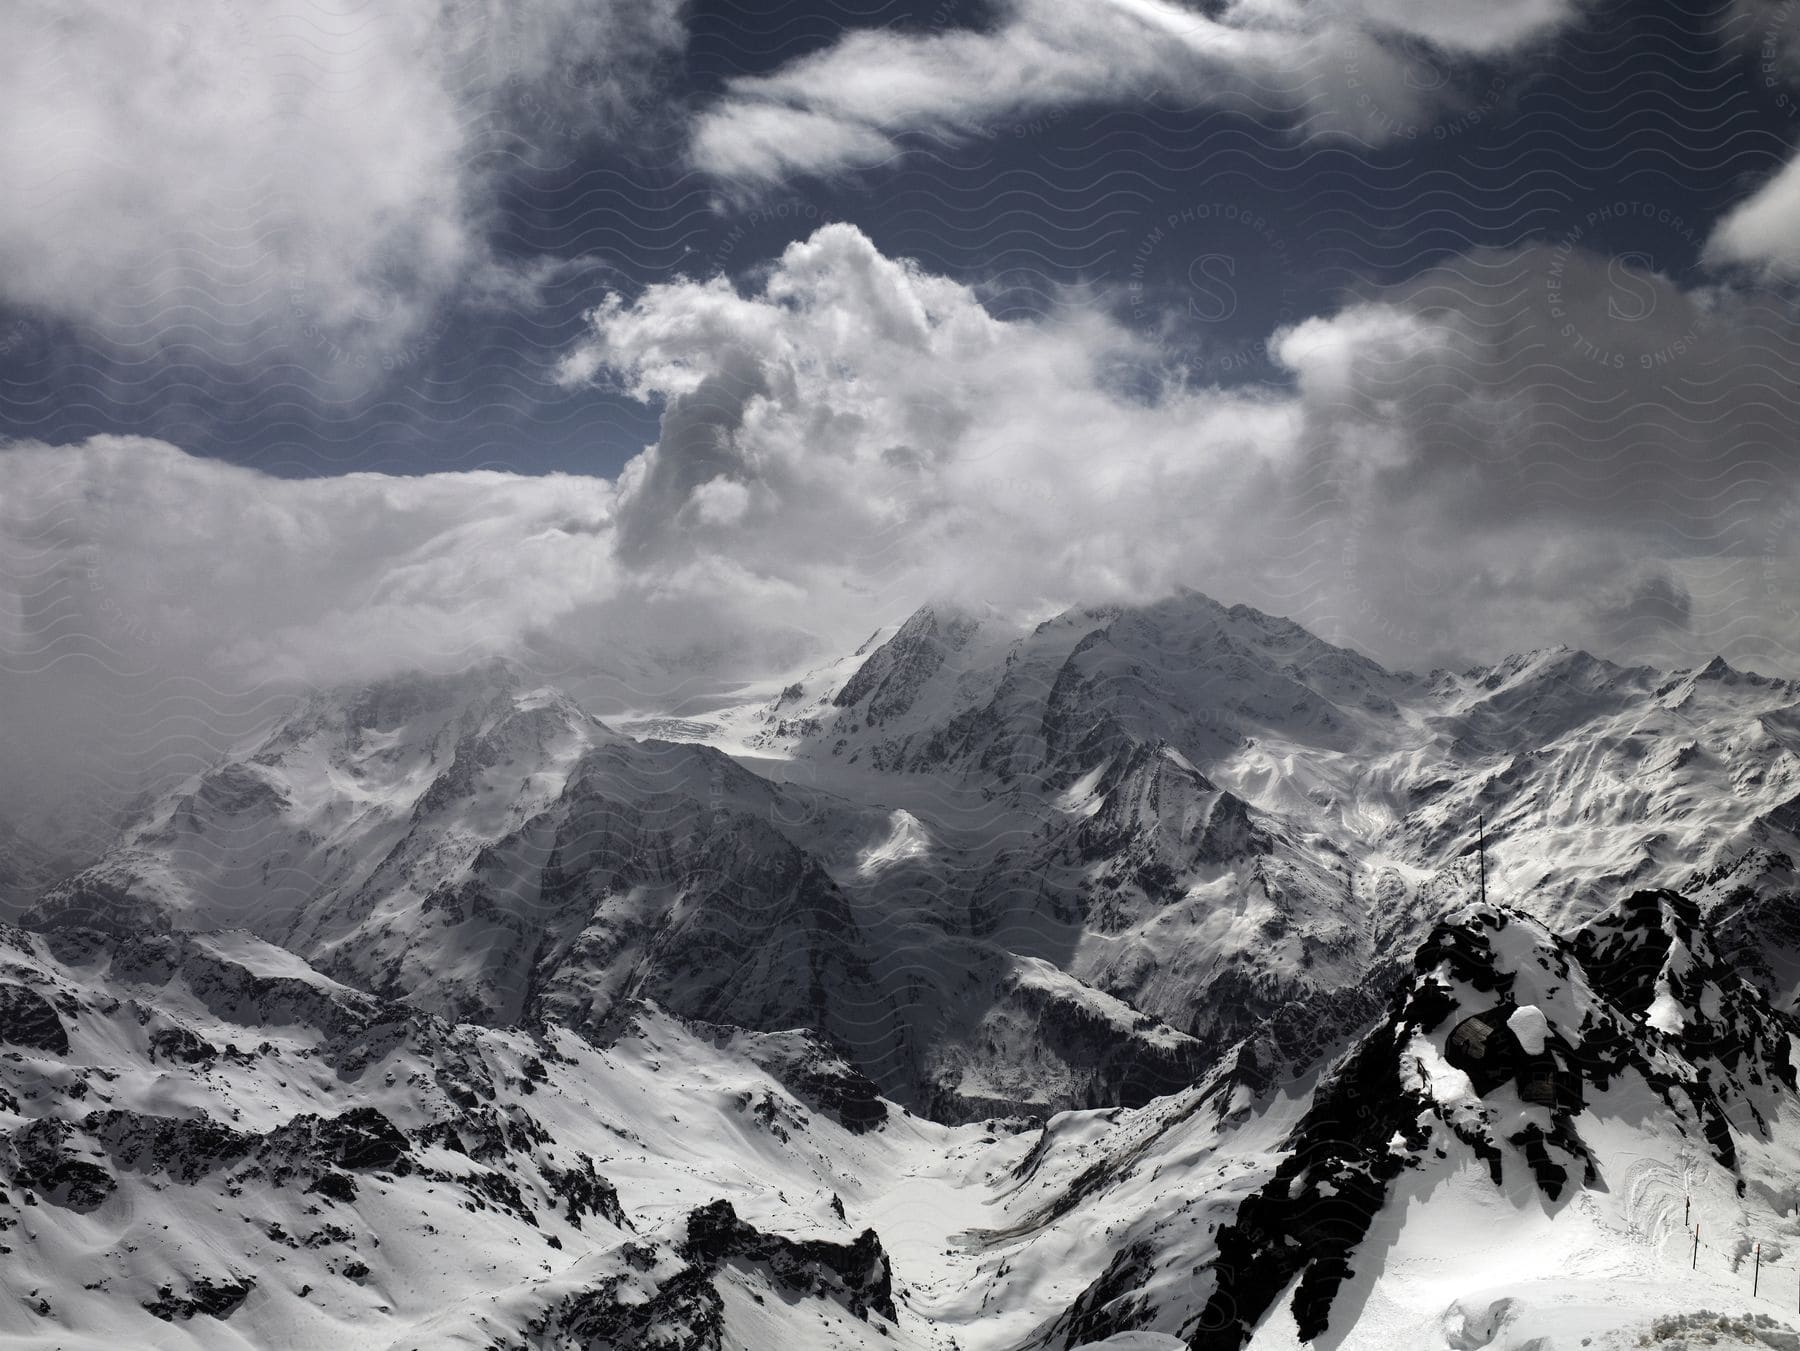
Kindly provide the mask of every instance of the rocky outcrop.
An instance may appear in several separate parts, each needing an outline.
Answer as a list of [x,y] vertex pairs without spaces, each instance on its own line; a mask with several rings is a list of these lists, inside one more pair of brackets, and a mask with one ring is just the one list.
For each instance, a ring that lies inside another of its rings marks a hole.
[[890,1262],[874,1229],[864,1229],[850,1245],[817,1240],[798,1241],[765,1233],[739,1219],[729,1201],[719,1200],[688,1213],[684,1255],[706,1270],[728,1261],[765,1266],[776,1285],[799,1295],[834,1298],[862,1320],[874,1312],[891,1321],[896,1317]]
[[652,1250],[627,1245],[626,1262],[637,1269],[606,1278],[586,1290],[563,1299],[531,1324],[532,1348],[547,1347],[567,1351],[603,1346],[618,1351],[721,1351],[724,1344],[724,1311],[722,1298],[702,1268],[683,1265],[665,1273],[668,1264]]
[[65,1055],[69,1049],[68,1034],[52,1002],[36,991],[16,983],[0,982],[0,1043]]
[[720,1026],[714,1034],[722,1044],[728,1044],[760,1066],[812,1110],[824,1113],[857,1134],[877,1129],[888,1120],[889,1109],[876,1084],[813,1033],[800,1030],[768,1033],[740,1032]]
[[[1673,892],[1636,893],[1568,936],[1557,936],[1526,915],[1498,906],[1471,907],[1439,923],[1421,946],[1387,1014],[1334,1065],[1268,1176],[1215,1235],[1211,1296],[1189,1318],[1185,1334],[1196,1351],[1239,1351],[1286,1290],[1300,1338],[1312,1341],[1327,1332],[1338,1292],[1358,1268],[1362,1242],[1403,1174],[1459,1155],[1477,1161],[1498,1188],[1516,1168],[1551,1206],[1598,1178],[1577,1118],[1585,1099],[1630,1079],[1654,1096],[1725,1169],[1737,1169],[1733,1124],[1770,1121],[1800,1086],[1790,1054],[1796,1024],[1724,960],[1695,903]],[[1059,1324],[1092,1338],[1151,1324],[1159,1310],[1142,1292],[1156,1271],[1181,1257],[1172,1251],[1132,1250],[1083,1294]]]
[[53,1205],[80,1212],[92,1211],[105,1202],[118,1187],[110,1172],[80,1155],[74,1131],[67,1122],[52,1118],[38,1118],[12,1134],[5,1142],[12,1157],[12,1181]]
[[199,1277],[189,1283],[184,1294],[177,1295],[172,1286],[165,1285],[159,1289],[157,1299],[143,1305],[146,1311],[162,1321],[189,1320],[199,1315],[226,1320],[241,1306],[255,1288],[254,1277],[218,1279]]

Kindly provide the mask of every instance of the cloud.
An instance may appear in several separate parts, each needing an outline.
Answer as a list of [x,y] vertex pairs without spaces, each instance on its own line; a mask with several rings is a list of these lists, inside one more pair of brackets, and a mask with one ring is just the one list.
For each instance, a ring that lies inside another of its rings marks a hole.
[[498,653],[529,651],[533,635],[557,628],[590,599],[617,591],[610,542],[614,489],[600,478],[470,473],[401,478],[364,474],[305,480],[284,480],[137,437],[98,437],[75,446],[14,444],[0,454],[0,728],[0,815],[68,833],[105,835],[119,805],[148,783],[163,786],[204,764],[281,713],[305,686],[379,677],[413,666],[453,670]]
[[1800,157],[1791,159],[1747,198],[1730,210],[1715,228],[1706,245],[1705,260],[1720,268],[1740,265],[1769,278],[1792,279],[1800,275],[1800,179]]
[[1780,672],[1800,665],[1800,474],[1800,400],[1786,376],[1800,352],[1791,316],[1745,292],[1686,290],[1644,267],[1556,246],[1473,256],[1278,332],[1270,346],[1292,380],[1271,388],[1199,386],[1111,313],[1073,302],[1042,319],[996,319],[969,287],[881,253],[853,227],[832,224],[788,249],[742,288],[722,279],[673,281],[598,306],[564,378],[608,381],[662,406],[661,434],[614,479],[477,473],[285,480],[132,437],[0,449],[0,750],[35,794],[75,743],[116,774],[126,731],[166,757],[168,700],[189,699],[215,730],[274,691],[516,653],[610,709],[659,707],[848,648],[925,600],[942,597],[1025,621],[1076,602],[1144,601],[1184,585],[1284,614],[1397,665],[1460,664],[1559,641],[1618,657],[1676,663],[1726,656]]
[[[1793,156],[1720,220],[1705,245],[1704,261],[1721,270],[1738,269],[1766,280],[1791,280],[1800,275],[1800,181],[1800,155]],[[1800,84],[1800,10],[1788,0],[1733,0],[1721,22],[1721,33],[1757,71],[1763,84],[1773,93],[1776,105],[1792,114]]]
[[1304,122],[1310,129],[1381,141],[1468,100],[1459,82],[1474,62],[1504,60],[1580,13],[1578,0],[1537,0],[1500,6],[1472,0],[1352,0],[1324,7],[1287,0],[1236,0],[1205,8],[1160,0],[1005,0],[990,26],[925,32],[862,28],[769,74],[736,78],[694,125],[692,155],[698,166],[746,185],[870,166],[899,152],[900,138],[912,133],[951,139],[989,133],[995,124],[1052,109],[1162,97],[1194,103],[1222,104]]
[[[989,315],[969,288],[881,255],[853,226],[833,225],[788,248],[758,291],[744,296],[723,279],[655,286],[631,306],[614,299],[593,313],[593,339],[569,358],[570,378],[603,371],[642,398],[667,400],[660,440],[621,476],[618,523],[621,556],[640,572],[693,580],[694,595],[757,595],[774,585],[803,594],[819,625],[847,634],[927,593],[1027,608],[1070,596],[1072,584],[1096,599],[1164,584],[1194,559],[1160,524],[1172,489],[1200,487],[1218,508],[1252,492],[1297,436],[1293,407],[1261,395],[1166,389],[1151,403],[1130,394],[1121,372],[1147,356],[1138,339],[1098,314],[1073,311],[1050,323],[1003,322]],[[709,509],[729,484],[734,510]]]
[[172,9],[119,6],[99,0],[24,0],[0,11],[0,166],[0,298],[90,326],[117,342],[192,343],[222,359],[241,362],[277,338],[288,361],[297,353],[377,353],[415,334],[454,284],[504,290],[507,278],[486,245],[496,165],[558,139],[616,128],[653,73],[653,60],[682,41],[678,0],[523,0],[407,0],[378,6],[313,0],[298,6],[203,0]]
[[292,481],[185,453],[162,442],[132,437],[97,437],[76,446],[15,445],[1,453],[11,491],[0,502],[0,533],[9,585],[0,596],[0,649],[13,676],[45,672],[75,656],[124,672],[156,669],[204,674],[222,683],[349,679],[416,666],[452,666],[515,647],[586,600],[616,589],[608,539],[616,494],[607,480],[567,475],[527,477],[491,471],[402,477],[363,474]]
[[1715,644],[1791,665],[1795,631],[1765,590],[1796,570],[1779,514],[1795,501],[1790,460],[1800,409],[1776,373],[1796,355],[1792,321],[1750,295],[1685,290],[1644,265],[1561,246],[1475,256],[1277,333],[1271,349],[1292,377],[1292,389],[1196,387],[1109,315],[1074,305],[1045,320],[998,321],[968,288],[879,253],[855,228],[835,224],[790,247],[751,291],[722,280],[672,282],[595,309],[592,337],[567,359],[565,377],[606,379],[665,405],[661,438],[619,480],[619,557],[639,575],[660,575],[662,595],[709,592],[753,614],[759,597],[802,597],[818,629],[849,633],[930,593],[1024,614],[1079,600],[1140,599],[1185,584],[1287,613],[1403,664],[1427,664],[1565,640],[1620,655],[1678,658]]

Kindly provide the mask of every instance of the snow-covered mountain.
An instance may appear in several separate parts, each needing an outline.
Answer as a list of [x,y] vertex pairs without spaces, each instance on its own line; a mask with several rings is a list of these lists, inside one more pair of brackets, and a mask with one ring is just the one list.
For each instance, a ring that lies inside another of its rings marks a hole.
[[925,1133],[934,1145],[944,1130],[895,1118],[854,1073],[802,1033],[773,1048],[645,1010],[601,1046],[561,1028],[534,1034],[454,1024],[330,981],[290,954],[243,932],[117,934],[0,932],[0,1041],[9,1045],[0,1067],[0,1252],[7,1281],[0,1323],[14,1345],[505,1346],[717,1347],[727,1321],[735,1333],[790,1317],[862,1345],[880,1341],[871,1325],[897,1318],[889,1259],[861,1216],[895,1142]]
[[[1384,1015],[1300,1080],[1270,1081],[1253,1039],[1186,1090],[1144,1105],[1062,1113],[1035,1130],[933,1124],[879,1099],[868,1082],[809,1033],[751,1034],[632,1003],[603,1035],[460,1024],[341,985],[252,934],[0,932],[0,1247],[7,1295],[0,1322],[17,1345],[609,1348],[961,1348],[1413,1348],[1712,1344],[1793,1345],[1793,1176],[1800,1154],[1794,1023],[1722,958],[1696,905],[1670,893],[1639,893],[1567,936],[1503,906],[1466,907],[1433,929]],[[1754,1241],[1762,1244],[1759,1295],[1742,1267]],[[1689,1208],[1706,1245],[1690,1268]]]
[[[0,1221],[48,1311],[23,1294],[5,1314],[44,1343],[311,1344],[369,1318],[368,1345],[1065,1347],[1527,1345],[1576,1315],[1606,1338],[1648,1309],[1678,1320],[1731,1302],[1735,1272],[1679,1271],[1671,1196],[1691,1194],[1723,1239],[1800,1244],[1784,1174],[1800,1145],[1791,1015],[1800,985],[1800,686],[1727,668],[1658,673],[1557,649],[1462,673],[1396,674],[1283,620],[1188,593],[1146,607],[1076,608],[1029,628],[939,605],[736,708],[607,724],[506,662],[331,691],[143,810],[99,861],[45,888],[42,861],[20,850],[36,905],[0,938]],[[1488,901],[1477,902],[1476,820],[1486,820]],[[1482,1255],[1498,1241],[1512,1257],[1485,1280]]]
[[502,1025],[538,1018],[601,1023],[620,996],[651,996],[681,1014],[764,1030],[807,1025],[832,1036],[889,1094],[943,1118],[1143,1100],[1181,1085],[1257,1026],[1279,1019],[1296,1073],[1375,1008],[1396,961],[1446,908],[1473,896],[1475,820],[1487,818],[1491,893],[1568,926],[1636,887],[1678,887],[1718,914],[1725,942],[1787,1004],[1800,977],[1800,928],[1789,917],[1800,808],[1800,689],[1723,667],[1667,675],[1556,650],[1461,674],[1397,675],[1282,620],[1189,593],[1144,608],[1075,609],[1026,630],[934,606],[767,701],[709,719],[654,723],[670,740],[619,734],[498,662],[451,678],[407,678],[323,695],[272,734],[156,804],[101,862],[52,889],[32,923],[245,927],[357,985],[449,1016]]
[[[1568,935],[1557,936],[1523,913],[1491,905],[1461,910],[1433,928],[1386,1017],[1328,1069],[1226,1220],[1200,1242],[1188,1200],[1151,1205],[1132,1228],[1130,1280],[1112,1273],[1078,1299],[1073,1316],[1084,1332],[1147,1327],[1176,1333],[1197,1349],[1301,1345],[1353,1330],[1354,1345],[1406,1344],[1426,1330],[1419,1314],[1438,1314],[1443,1345],[1489,1345],[1507,1323],[1505,1346],[1575,1330],[1578,1315],[1560,1304],[1594,1299],[1595,1264],[1612,1264],[1629,1300],[1663,1303],[1641,1279],[1680,1250],[1690,1202],[1717,1250],[1747,1256],[1747,1241],[1760,1241],[1769,1266],[1786,1265],[1784,1295],[1794,1295],[1792,1181],[1800,1143],[1793,1018],[1778,1011],[1721,956],[1695,905],[1673,892],[1639,892]],[[1420,1287],[1444,1289],[1461,1280],[1476,1288],[1441,1310],[1416,1307]],[[1709,1262],[1710,1275],[1736,1267]]]
[[[1375,947],[1420,936],[1446,905],[1472,894],[1477,821],[1486,818],[1489,889],[1560,925],[1582,921],[1633,888],[1676,887],[1718,910],[1729,942],[1757,928],[1760,941],[1739,944],[1780,1001],[1794,997],[1795,934],[1770,932],[1795,893],[1793,860],[1800,845],[1800,684],[1733,670],[1719,659],[1691,672],[1625,668],[1568,648],[1535,652],[1462,673],[1394,674],[1287,621],[1187,593],[1145,608],[1073,609],[1022,634],[929,606],[858,657],[790,685],[775,702],[722,721],[721,733],[801,763],[816,780],[862,795],[901,796],[911,781],[977,787],[984,800],[1023,804],[1028,817],[1071,805],[1098,824],[1121,820],[1152,750],[1194,773],[1193,800],[1213,790],[1270,858],[1291,866],[1304,881],[1266,886],[1277,909],[1318,919],[1320,905],[1282,901],[1337,877],[1331,914],[1368,920]],[[1131,848],[1109,852],[1081,889],[1091,914],[1119,915],[1141,897],[1160,908],[1194,891],[1183,865],[1219,854],[1217,844],[1178,858],[1176,822],[1140,823]],[[1310,953],[1350,944],[1350,935],[1314,934]]]
[[29,918],[38,928],[245,928],[359,987],[455,1018],[499,1026],[550,1019],[575,1027],[604,1026],[622,999],[651,998],[684,1015],[766,1032],[806,1026],[829,1036],[896,1097],[953,1115],[1146,1098],[1188,1082],[1202,1064],[1198,1042],[1073,977],[1038,953],[1005,948],[971,923],[964,889],[990,869],[989,849],[917,840],[907,814],[760,777],[713,747],[617,736],[553,690],[526,688],[511,668],[494,664],[453,679],[407,679],[321,697],[262,741],[158,803],[105,859],[55,887]]

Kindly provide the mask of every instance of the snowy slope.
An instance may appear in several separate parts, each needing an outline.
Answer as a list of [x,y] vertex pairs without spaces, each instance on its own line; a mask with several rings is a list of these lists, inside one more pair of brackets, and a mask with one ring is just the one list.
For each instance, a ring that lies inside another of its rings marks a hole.
[[[1315,955],[1349,939],[1314,926],[1325,909],[1374,933],[1375,945],[1416,942],[1440,913],[1473,891],[1476,818],[1487,818],[1491,888],[1560,926],[1594,915],[1625,889],[1674,886],[1741,915],[1741,956],[1759,968],[1779,1000],[1793,999],[1800,938],[1781,917],[1795,895],[1793,863],[1800,841],[1800,685],[1733,670],[1720,660],[1684,673],[1621,667],[1567,648],[1528,653],[1469,673],[1393,674],[1286,621],[1189,592],[1148,607],[1070,610],[1023,633],[923,609],[885,643],[790,686],[775,703],[741,713],[719,741],[784,756],[785,771],[867,800],[903,802],[931,829],[1032,830],[1072,806],[1110,821],[1128,808],[1093,791],[1157,749],[1242,805],[1261,839],[1286,838],[1266,854],[1312,880],[1277,907]],[[1128,867],[1105,868],[1076,901],[1090,930],[1118,924],[1120,890],[1160,903],[1159,888],[1118,885],[1167,875]],[[1261,890],[1241,849],[1216,900],[1242,909]],[[1282,980],[1307,953],[1291,951],[1257,978]],[[1129,999],[1132,982],[1074,966]],[[1182,824],[1177,820],[1152,833],[1164,850]]]
[[647,998],[686,1016],[765,1031],[810,1026],[843,1047],[894,1096],[952,1117],[1150,1097],[1191,1080],[1205,1052],[1200,1043],[1069,975],[1037,949],[1007,943],[969,909],[966,888],[997,869],[990,840],[936,839],[906,813],[760,777],[710,746],[617,736],[554,690],[524,688],[509,667],[493,664],[455,679],[412,678],[325,695],[273,733],[159,802],[107,857],[54,888],[30,917],[39,928],[248,928],[356,987],[453,1017],[501,1026],[550,1019],[577,1028],[605,1025],[622,1003]]
[[[1800,1150],[1792,1023],[1730,969],[1693,905],[1647,892],[1564,938],[1500,907],[1470,908],[1435,929],[1386,1017],[1300,1080],[1268,1078],[1253,1040],[1192,1088],[1142,1106],[1063,1113],[1033,1131],[933,1124],[894,1107],[807,1033],[750,1034],[637,1006],[604,1036],[462,1025],[340,985],[251,934],[0,933],[0,1258],[0,1332],[19,1345],[812,1348],[1263,1347],[1424,1348],[1577,1344],[1656,1345],[1713,1325],[1712,1309],[1781,1347],[1799,1243],[1791,1181]],[[1494,1012],[1513,1041],[1485,1068],[1458,1070],[1450,1038],[1470,1015]],[[1545,1106],[1523,1092],[1536,1053],[1563,1077]],[[1764,1297],[1753,1301],[1740,1261],[1752,1240],[1765,1245]],[[1690,1197],[1709,1246],[1692,1272],[1682,1204]]]
[[[558,1030],[535,1037],[455,1025],[349,990],[247,934],[33,937],[0,930],[0,993],[40,1005],[32,1036],[11,1018],[0,1068],[0,1167],[6,1174],[0,1217],[6,1291],[0,1329],[39,1345],[574,1346],[606,1327],[617,1345],[718,1345],[705,1331],[758,1305],[802,1305],[777,1321],[806,1346],[932,1345],[896,1325],[885,1254],[856,1221],[869,1190],[885,1180],[866,1111],[844,1126],[722,1042],[647,1010],[605,1049]],[[816,1044],[788,1046],[786,1075],[810,1098],[844,1069]],[[944,1129],[896,1121],[883,1127],[897,1140],[939,1142]],[[749,1231],[722,1224],[724,1202]]]
[[[55,889],[38,910],[37,920],[133,926],[143,923],[208,928],[237,924],[273,938],[282,938],[321,891],[354,889],[389,873],[394,888],[426,889],[468,864],[481,847],[516,826],[557,794],[577,754],[610,733],[554,691],[523,691],[510,669],[496,662],[453,677],[410,677],[318,697],[271,734],[152,805],[104,860]],[[401,849],[416,825],[431,820],[441,844],[427,856]]]
[[[99,861],[45,889],[43,859],[18,854],[36,904],[22,930],[0,930],[1,1334],[31,1345],[897,1346],[926,1348],[1423,1347],[1654,1345],[1719,1335],[1790,1347],[1781,1328],[1742,1320],[1800,1299],[1793,1022],[1800,981],[1800,687],[1725,667],[1658,673],[1558,648],[1462,673],[1394,674],[1282,620],[1187,593],[1148,607],[1076,608],[1029,628],[939,605],[741,706],[606,724],[505,664],[334,691],[146,808]],[[1749,1302],[1742,1264],[1759,1241],[1782,1302]],[[1489,903],[1476,906],[1475,818],[1487,820]],[[1693,1270],[1680,1214],[1689,1198],[1709,1238]],[[1503,1073],[1469,1062],[1471,1040],[1503,1050]]]
[[[1640,893],[1565,938],[1516,911],[1476,906],[1441,923],[1419,952],[1389,1015],[1333,1065],[1252,1178],[1239,1182],[1224,1220],[1174,1197],[1152,1198],[1129,1232],[1122,1270],[1091,1285],[1065,1318],[1086,1335],[1142,1328],[1180,1336],[1196,1347],[1528,1346],[1533,1336],[1623,1328],[1649,1312],[1793,1308],[1800,1236],[1791,1211],[1800,1122],[1794,1063],[1796,1027],[1722,959],[1693,905],[1670,893]],[[1470,1062],[1454,1045],[1468,1018],[1492,1014],[1497,1029],[1489,1059]],[[1777,1303],[1751,1302],[1747,1274],[1735,1265],[1760,1240]],[[1698,1272],[1687,1271],[1686,1198],[1713,1246]]]

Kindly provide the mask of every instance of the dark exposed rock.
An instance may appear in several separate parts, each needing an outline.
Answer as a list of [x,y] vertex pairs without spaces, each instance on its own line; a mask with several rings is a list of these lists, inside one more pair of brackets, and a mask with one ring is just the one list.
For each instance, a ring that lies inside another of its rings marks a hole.
[[873,725],[908,712],[924,686],[943,666],[949,653],[961,650],[977,632],[978,622],[968,617],[951,615],[941,619],[930,606],[915,612],[886,643],[874,651],[836,695],[833,702],[842,709],[864,704],[864,719]]
[[[1669,893],[1639,893],[1565,939],[1502,907],[1473,908],[1438,926],[1420,948],[1386,1018],[1360,1039],[1316,1091],[1311,1109],[1286,1141],[1273,1173],[1216,1235],[1212,1295],[1182,1327],[1195,1349],[1240,1348],[1284,1290],[1294,1290],[1293,1313],[1303,1339],[1324,1333],[1338,1289],[1353,1270],[1358,1247],[1400,1173],[1460,1145],[1485,1164],[1498,1185],[1509,1157],[1522,1164],[1549,1204],[1564,1198],[1575,1181],[1596,1186],[1595,1164],[1576,1126],[1586,1084],[1602,1090],[1618,1075],[1633,1072],[1712,1143],[1721,1164],[1734,1167],[1731,1121],[1759,1129],[1776,1091],[1792,1092],[1789,1035],[1794,1025],[1722,959],[1694,907]],[[1158,1270],[1181,1262],[1178,1250],[1141,1250],[1124,1256],[1057,1321],[1055,1334],[1075,1341],[1162,1323],[1140,1292]],[[1553,991],[1579,981],[1597,1002],[1578,1029],[1549,1026],[1543,1052],[1527,1051],[1509,1023],[1522,973],[1529,970],[1534,984]],[[1488,1111],[1453,1093],[1443,1101],[1415,1087],[1430,1074],[1405,1052],[1414,1037],[1433,1037],[1454,1066],[1462,1063],[1476,1096],[1505,1090],[1508,1103],[1540,1111],[1501,1138]],[[1259,1041],[1240,1045],[1221,1082],[1266,1091]],[[1646,1017],[1652,1000],[1666,990],[1680,1004],[1684,1033],[1674,1041]],[[1104,1184],[1115,1161],[1103,1161],[1066,1188],[1070,1198]],[[1485,1045],[1491,1033],[1494,1064],[1464,1063]]]
[[891,1320],[895,1318],[890,1262],[874,1229],[866,1229],[849,1245],[816,1240],[797,1241],[763,1232],[740,1220],[729,1202],[722,1199],[689,1212],[684,1251],[689,1260],[709,1268],[727,1260],[766,1264],[773,1278],[785,1288],[805,1295],[833,1297],[863,1320],[872,1311]]
[[0,982],[0,1043],[66,1055],[70,1048],[67,1032],[53,1005],[36,991],[15,983]]
[[152,1058],[190,1064],[209,1064],[219,1056],[218,1049],[192,1031],[184,1028],[166,1028],[152,1034],[149,1043]]
[[214,1018],[250,1029],[295,1024],[316,1028],[338,1046],[349,1047],[387,1018],[409,1023],[414,1016],[409,1010],[397,1010],[359,992],[293,976],[264,974],[206,947],[203,937],[182,933],[136,931],[119,934],[67,926],[46,933],[44,939],[56,960],[76,968],[106,963],[109,981],[118,986],[160,988],[179,975]]
[[722,1300],[706,1272],[695,1266],[685,1266],[660,1283],[648,1301],[637,1297],[638,1286],[624,1276],[609,1278],[586,1291],[567,1297],[533,1324],[534,1345],[571,1351],[603,1347],[618,1351],[722,1351],[724,1326]]
[[285,795],[253,766],[240,763],[228,763],[205,774],[191,800],[217,814],[244,815],[254,813],[273,813],[288,805]]
[[114,1178],[104,1168],[75,1156],[69,1145],[74,1131],[68,1122],[51,1118],[39,1118],[12,1135],[10,1142],[15,1162],[13,1178],[21,1186],[33,1190],[48,1203],[80,1212],[91,1211],[103,1203],[118,1186]]
[[566,1218],[575,1228],[581,1228],[583,1215],[599,1215],[617,1228],[630,1228],[615,1185],[596,1172],[592,1158],[585,1154],[577,1154],[577,1167],[560,1170],[546,1170],[552,1193],[566,1203]]
[[161,1172],[181,1183],[191,1183],[216,1170],[231,1167],[249,1157],[260,1142],[260,1136],[234,1129],[209,1118],[171,1118],[113,1109],[88,1115],[81,1124],[122,1168]]
[[1032,1012],[1045,1045],[1070,1064],[1093,1067],[1087,1107],[1119,1105],[1132,1108],[1194,1084],[1211,1060],[1202,1044],[1188,1037],[1168,1034],[1154,1019],[1141,1015],[1132,1031],[1143,1035],[1125,1037],[1114,1023],[1081,1001],[1058,997],[1039,987],[1022,983],[1013,995],[1020,1005]]
[[[1402,1007],[1394,1018],[1364,1041],[1333,1081],[1321,1088],[1269,1183],[1242,1203],[1233,1222],[1219,1232],[1214,1270],[1218,1283],[1190,1343],[1198,1351],[1238,1351],[1276,1298],[1298,1278],[1294,1309],[1301,1339],[1310,1340],[1323,1333],[1333,1296],[1350,1272],[1350,1257],[1384,1202],[1389,1184],[1408,1164],[1408,1151],[1423,1151],[1430,1131],[1417,1120],[1430,1104],[1399,1090],[1395,1072],[1401,1048],[1411,1032]],[[1406,1152],[1389,1147],[1396,1136],[1405,1143]]]
[[1138,1330],[1152,1310],[1147,1299],[1138,1292],[1153,1273],[1153,1252],[1150,1243],[1142,1241],[1120,1248],[1101,1276],[1085,1289],[1073,1305],[1056,1320],[1053,1332],[1063,1346],[1073,1347],[1103,1341],[1119,1333]]
[[306,1190],[310,1193],[316,1193],[330,1200],[348,1204],[355,1201],[357,1194],[356,1182],[349,1175],[334,1171],[329,1171],[321,1174]]
[[166,1285],[159,1288],[157,1300],[142,1305],[146,1310],[166,1323],[178,1319],[187,1320],[201,1314],[217,1319],[227,1319],[243,1304],[255,1287],[255,1278],[247,1276],[233,1279],[216,1281],[208,1277],[201,1277],[191,1282],[185,1295],[176,1297],[171,1286]]
[[355,1189],[338,1169],[404,1173],[413,1166],[407,1139],[377,1109],[361,1107],[331,1118],[303,1113],[261,1135],[236,1130],[210,1118],[170,1118],[114,1109],[90,1114],[81,1124],[120,1166],[163,1174],[188,1185],[211,1173],[249,1163],[262,1170],[278,1185],[295,1178],[336,1199],[353,1199]]
[[438,1144],[483,1163],[492,1163],[509,1155],[527,1153],[536,1145],[550,1141],[550,1133],[524,1109],[514,1104],[502,1109],[479,1101],[473,1087],[449,1082],[447,1075],[441,1081],[462,1110],[452,1117],[426,1126],[420,1133],[421,1143]]
[[167,931],[171,924],[163,908],[147,903],[132,890],[131,880],[89,873],[79,875],[50,887],[39,902],[23,914],[22,923],[29,928],[52,933],[68,930],[87,930],[125,940],[151,932]]
[[[769,1034],[748,1034],[736,1036],[734,1045],[795,1095],[806,1106],[828,1115],[853,1132],[862,1133],[879,1128],[888,1119],[888,1107],[874,1081],[825,1044],[819,1036],[805,1031],[788,1031]],[[734,1040],[731,1029],[714,1029],[716,1041]]]
[[481,1210],[494,1206],[533,1228],[539,1227],[536,1216],[513,1178],[504,1172],[493,1170],[455,1174],[430,1170],[424,1176],[453,1184],[470,1193],[472,1199],[464,1204],[467,1209]]
[[271,1146],[300,1146],[309,1158],[351,1170],[404,1171],[411,1163],[407,1139],[378,1109],[359,1106],[332,1118],[302,1114],[269,1133]]

